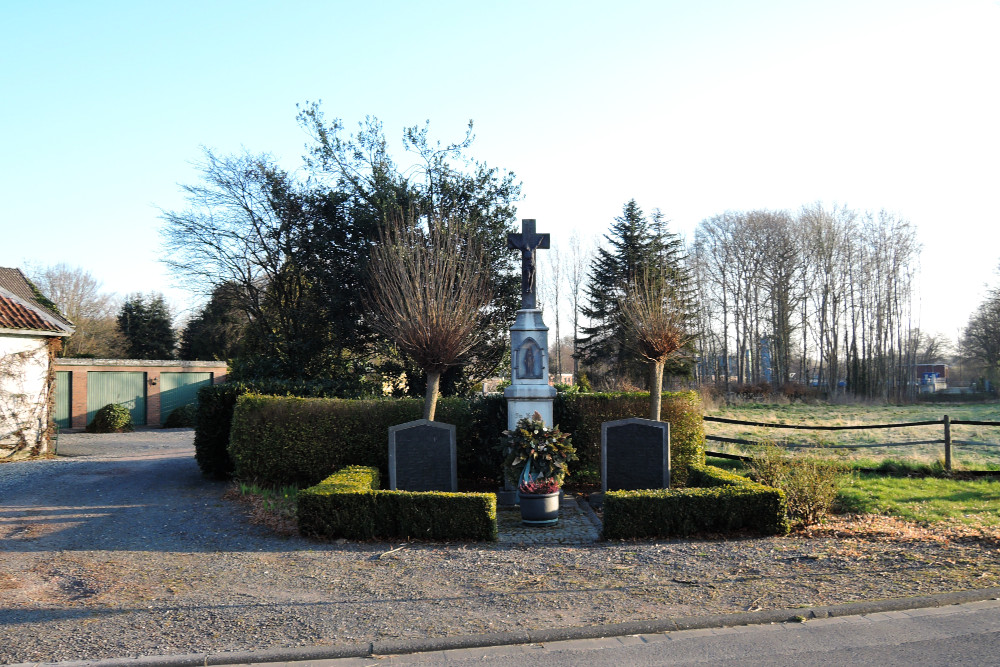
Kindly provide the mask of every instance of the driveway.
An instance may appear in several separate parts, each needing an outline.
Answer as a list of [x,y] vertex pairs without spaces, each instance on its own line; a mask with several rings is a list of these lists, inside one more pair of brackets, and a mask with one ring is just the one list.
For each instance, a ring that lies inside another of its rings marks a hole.
[[[780,538],[702,539],[544,546],[470,543],[332,543],[274,536],[246,521],[241,504],[224,498],[228,485],[203,479],[194,460],[191,430],[153,430],[114,436],[63,434],[57,459],[0,464],[0,662],[9,663],[324,647],[367,647],[372,643],[639,623],[739,612],[804,609],[810,606],[987,588],[1000,578],[1000,555],[994,542],[876,535],[796,535]],[[623,625],[600,630],[614,635]]]

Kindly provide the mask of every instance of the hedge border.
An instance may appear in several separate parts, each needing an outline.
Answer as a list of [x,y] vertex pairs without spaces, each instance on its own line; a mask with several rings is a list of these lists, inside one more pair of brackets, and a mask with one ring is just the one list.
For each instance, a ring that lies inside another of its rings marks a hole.
[[405,539],[498,541],[496,495],[484,493],[413,492],[379,490],[380,475],[377,468],[364,466],[347,466],[316,485],[300,491],[297,497],[297,513],[300,533],[304,535],[360,540],[371,539]]
[[712,466],[689,464],[689,486],[681,489],[661,489],[607,492],[604,498],[604,517],[603,538],[610,539],[649,538],[683,536],[701,532],[725,533],[741,530],[751,530],[765,535],[786,534],[789,530],[786,498],[783,491],[756,483],[746,478]]

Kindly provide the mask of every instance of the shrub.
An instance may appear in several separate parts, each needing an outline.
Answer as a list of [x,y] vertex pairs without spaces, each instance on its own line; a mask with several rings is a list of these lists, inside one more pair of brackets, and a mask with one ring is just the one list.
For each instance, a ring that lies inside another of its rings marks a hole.
[[305,535],[359,539],[466,539],[495,541],[497,537],[496,498],[493,494],[385,491],[378,489],[380,476],[377,468],[349,465],[315,486],[299,491],[297,513],[300,532]]
[[108,404],[103,407],[96,413],[93,421],[86,426],[86,431],[92,433],[117,433],[130,432],[134,431],[131,415],[128,408],[120,404]]
[[187,404],[174,409],[168,416],[163,425],[163,428],[192,428],[196,426],[197,412],[197,406],[194,404]]
[[828,514],[845,477],[845,470],[837,464],[809,459],[794,461],[787,459],[781,449],[770,444],[761,448],[747,464],[750,479],[780,489],[786,494],[789,517],[802,526],[814,524]]
[[724,470],[710,466],[690,464],[689,488],[607,492],[604,501],[604,538],[609,539],[621,539],[681,536],[699,532],[729,532],[737,530],[750,530],[764,534],[783,534],[788,532],[785,495],[781,490],[765,486]]
[[[579,459],[578,468],[599,472],[601,449],[601,423],[633,417],[648,418],[649,402],[648,392],[626,393],[557,394],[554,404],[554,421],[564,431],[571,434]],[[705,461],[705,441],[700,398],[695,391],[664,392],[660,420],[670,424],[671,485],[682,486],[686,484],[688,467],[692,464],[702,465]]]
[[[388,427],[422,418],[423,401],[419,399],[320,399],[264,396],[249,394],[239,397],[232,421],[231,440],[228,450],[234,464],[234,473],[238,478],[266,486],[313,485],[344,466],[359,465],[377,468],[384,476],[388,476]],[[457,443],[474,443],[470,402],[460,398],[444,398],[439,401],[437,415],[442,422],[456,425]],[[460,477],[468,477],[469,455],[464,455],[458,460]],[[493,473],[499,474],[499,461]]]
[[199,467],[205,475],[218,478],[229,478],[235,467],[228,453],[228,447],[234,407],[239,396],[254,392],[282,396],[322,396],[333,395],[339,388],[329,383],[312,383],[277,380],[247,382],[240,381],[202,387],[199,391],[194,443]]

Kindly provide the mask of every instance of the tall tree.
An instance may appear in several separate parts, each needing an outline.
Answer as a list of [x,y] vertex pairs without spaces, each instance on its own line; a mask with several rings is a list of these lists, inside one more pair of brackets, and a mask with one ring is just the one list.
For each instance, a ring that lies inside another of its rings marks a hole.
[[53,301],[61,313],[75,324],[75,332],[64,341],[61,355],[65,357],[84,357],[116,358],[124,355],[126,344],[117,326],[116,315],[119,308],[118,298],[114,294],[103,292],[101,284],[90,272],[83,268],[62,263],[31,270],[31,279],[41,293]]
[[980,363],[982,367],[984,377],[995,385],[1000,379],[1000,290],[992,290],[984,301],[971,316],[962,336],[962,351],[964,355]]
[[162,295],[154,293],[147,296],[137,293],[127,296],[118,314],[118,326],[127,343],[126,351],[130,359],[173,359],[176,338],[172,325],[172,318]]
[[[493,297],[482,324],[485,329],[484,342],[460,364],[449,369],[441,382],[449,392],[462,389],[494,373],[503,360],[507,347],[506,330],[520,305],[519,273],[515,272],[515,256],[506,249],[506,234],[514,229],[516,202],[520,197],[520,185],[514,174],[490,167],[465,155],[474,140],[471,120],[462,140],[448,144],[430,140],[428,125],[404,128],[402,140],[404,150],[417,157],[416,163],[405,168],[397,165],[390,153],[381,122],[369,116],[354,134],[347,134],[340,119],[326,120],[318,104],[308,104],[301,109],[298,120],[314,139],[308,164],[317,180],[324,181],[347,197],[351,218],[362,227],[374,230],[394,216],[405,216],[414,211],[426,227],[429,220],[467,220],[483,252],[484,271],[490,278]],[[421,381],[410,381],[410,387],[420,387]]]
[[242,306],[243,300],[239,285],[231,282],[219,285],[213,291],[211,297],[199,313],[187,322],[182,332],[179,353],[180,359],[191,360],[230,360],[240,356],[243,350],[246,331],[250,323]]
[[368,247],[376,226],[360,227],[347,211],[347,196],[328,189],[303,185],[275,165],[269,157],[252,155],[218,156],[206,149],[201,184],[183,186],[190,206],[187,210],[163,212],[166,262],[180,282],[206,295],[231,284],[230,296],[238,301],[248,320],[245,360],[240,366],[248,374],[265,373],[291,378],[324,378],[341,383],[344,393],[357,394],[364,347],[371,335],[363,325],[360,298]]

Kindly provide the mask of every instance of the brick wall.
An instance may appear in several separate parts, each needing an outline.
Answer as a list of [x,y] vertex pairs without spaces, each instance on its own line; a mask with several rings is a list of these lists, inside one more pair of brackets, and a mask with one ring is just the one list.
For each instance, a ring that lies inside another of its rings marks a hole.
[[208,372],[213,374],[213,384],[219,384],[226,381],[227,367],[225,362],[152,360],[112,360],[90,359],[67,359],[61,358],[56,360],[54,371],[67,371],[72,373],[71,392],[71,428],[85,428],[88,411],[87,373],[94,371],[107,371],[140,372],[145,373],[146,395],[146,425],[151,426],[158,426],[161,420],[160,403],[160,374],[164,372],[184,372],[201,373]]

